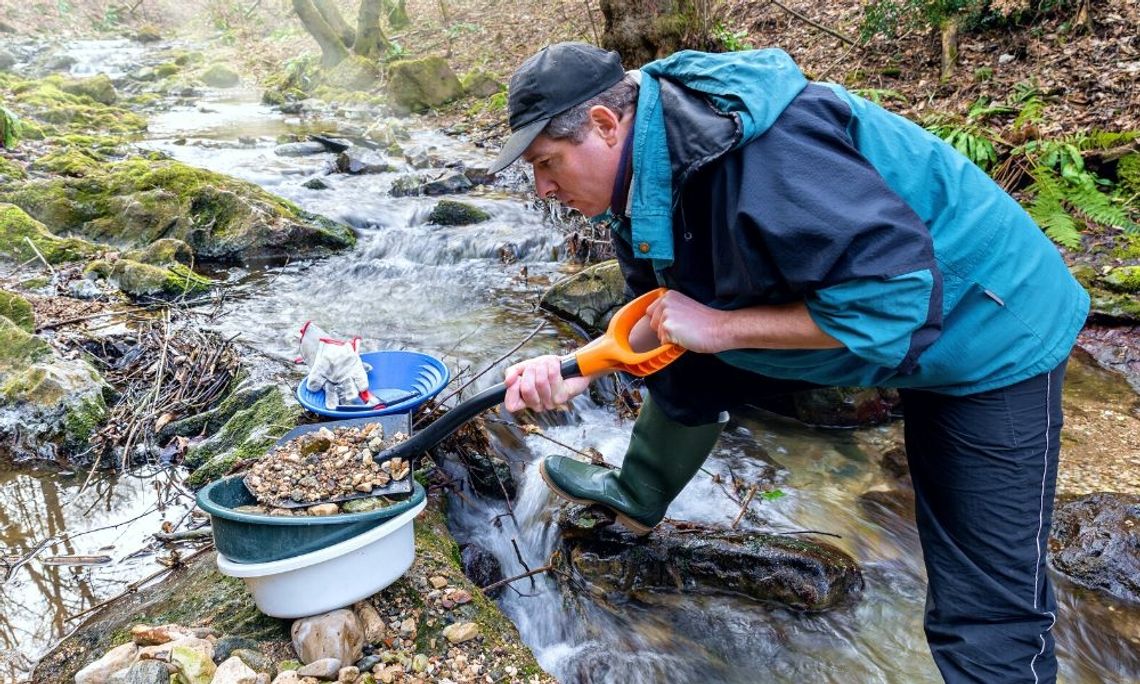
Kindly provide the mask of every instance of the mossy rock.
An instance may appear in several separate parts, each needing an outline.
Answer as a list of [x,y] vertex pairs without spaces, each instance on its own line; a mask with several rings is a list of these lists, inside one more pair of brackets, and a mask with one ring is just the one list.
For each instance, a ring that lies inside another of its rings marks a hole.
[[99,164],[105,161],[96,151],[75,146],[66,146],[51,151],[32,162],[30,168],[35,171],[46,172],[55,175],[75,177],[83,177],[98,170]]
[[0,289],[0,317],[6,318],[26,332],[33,333],[35,329],[35,323],[34,314],[31,306],[26,299],[15,293]]
[[160,78],[167,78],[173,76],[181,71],[181,67],[177,64],[173,62],[165,62],[154,67],[155,73]]
[[457,226],[474,224],[489,220],[490,215],[478,207],[462,202],[447,199],[438,201],[428,218],[429,222],[440,225],[449,226]]
[[395,61],[389,67],[389,79],[387,90],[393,104],[397,107],[410,112],[419,112],[445,104],[459,97],[463,92],[461,83],[442,56],[430,56],[421,59]]
[[540,300],[540,306],[560,317],[575,322],[594,334],[604,330],[613,314],[625,300],[625,282],[617,260],[609,260],[589,267],[572,276],[555,283],[545,292]]
[[225,64],[218,63],[210,66],[202,73],[200,78],[207,86],[215,88],[231,88],[237,86],[240,82],[240,76],[233,68]]
[[330,70],[326,76],[326,83],[334,88],[346,91],[356,91],[369,90],[376,86],[380,75],[377,65],[372,61],[358,55],[351,55]]
[[11,181],[22,180],[26,178],[26,173],[23,166],[17,162],[0,156],[0,186]]
[[[42,139],[46,133],[62,134],[72,132],[82,133],[101,132],[125,134],[133,134],[145,131],[147,123],[145,117],[123,108],[103,104],[87,94],[78,94],[67,92],[63,88],[70,88],[79,92],[78,82],[66,82],[55,75],[38,81],[23,81],[11,87],[12,99],[22,116],[24,137],[30,139]],[[31,127],[30,118],[48,125],[44,127]],[[98,94],[97,88],[92,84],[91,92]],[[107,99],[111,96],[105,94],[98,96]]]
[[1115,267],[1103,276],[1102,280],[1106,287],[1116,292],[1127,293],[1140,293],[1140,266],[1135,265]]
[[143,43],[150,43],[162,41],[162,35],[158,27],[148,24],[138,28],[133,37],[137,41]]
[[4,316],[0,316],[0,381],[5,381],[8,375],[15,372],[22,372],[38,362],[49,358],[53,355],[50,345],[42,339],[33,335],[22,326]]
[[87,98],[104,105],[114,105],[118,100],[118,94],[110,78],[105,74],[99,74],[93,77],[65,81],[59,87],[63,92]]
[[461,84],[465,95],[478,98],[487,98],[505,90],[505,86],[486,71],[477,68],[470,71],[461,78]]
[[164,266],[177,263],[187,265],[193,262],[193,251],[188,244],[181,240],[173,238],[160,238],[143,249],[129,251],[123,254],[124,258],[156,266]]
[[309,213],[251,183],[172,161],[134,157],[85,169],[84,177],[57,177],[26,182],[7,193],[9,199],[32,216],[59,231],[75,232],[95,241],[126,249],[147,245],[166,236],[188,243],[198,259],[236,262],[320,255],[356,244],[351,228]]
[[61,238],[53,234],[41,223],[31,217],[15,204],[0,203],[0,254],[21,262],[39,257],[36,250],[52,265],[86,258],[98,252],[98,248],[90,243],[76,238]]
[[140,262],[125,258],[119,258],[113,265],[107,278],[125,293],[134,297],[153,296],[169,297],[192,296],[208,291],[212,283],[210,279],[199,275],[181,264],[174,264],[169,267],[158,266]]
[[268,392],[250,407],[236,412],[217,433],[192,449],[185,458],[184,465],[194,470],[186,483],[193,488],[199,488],[221,477],[240,461],[264,455],[277,439],[299,422],[303,414],[303,410],[288,389],[278,385],[273,392]]

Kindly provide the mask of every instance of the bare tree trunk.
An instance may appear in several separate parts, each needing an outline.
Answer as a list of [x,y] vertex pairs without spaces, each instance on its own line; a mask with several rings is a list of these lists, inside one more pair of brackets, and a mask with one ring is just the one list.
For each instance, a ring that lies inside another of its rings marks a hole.
[[1090,6],[1090,0],[1081,0],[1079,5],[1077,14],[1073,22],[1074,26],[1082,28],[1087,32],[1091,33],[1093,29],[1093,25]]
[[390,43],[380,27],[381,0],[361,0],[358,15],[358,36],[352,50],[359,55],[370,58],[380,58],[388,51]]
[[337,7],[329,0],[312,0],[313,4],[329,26],[341,39],[345,46],[352,46],[356,39],[356,33],[352,27],[347,24]]
[[325,20],[310,0],[292,0],[293,7],[305,28],[316,40],[322,51],[322,66],[326,68],[334,67],[348,57],[349,51],[341,39]]
[[958,36],[960,17],[955,15],[944,20],[941,25],[941,78],[944,82],[953,76],[957,64],[959,51]]

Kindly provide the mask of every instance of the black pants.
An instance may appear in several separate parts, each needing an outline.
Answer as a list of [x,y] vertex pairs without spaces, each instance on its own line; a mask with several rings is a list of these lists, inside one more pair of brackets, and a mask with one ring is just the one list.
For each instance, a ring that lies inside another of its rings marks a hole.
[[1062,423],[1061,392],[1065,366],[1064,362],[1054,370],[1006,388],[958,398],[910,389],[902,391],[907,452],[916,495],[916,517],[928,578],[925,630],[932,654],[946,682],[1054,682],[1058,673],[1051,628],[1056,620],[1056,603],[1046,570],[1046,554],[1051,521]]
[[[999,390],[958,397],[915,390],[902,390],[907,452],[916,495],[916,519],[929,581],[925,625],[929,647],[944,679],[952,684],[963,682],[997,683],[1018,682],[1055,682],[1057,667],[1051,630],[1057,609],[1045,565],[1062,425],[1061,393],[1065,362],[1052,371]],[[725,364],[711,355],[689,354],[646,380],[655,401],[671,419],[691,425],[712,422],[720,410],[729,410],[762,396],[812,387],[805,383],[774,381]]]

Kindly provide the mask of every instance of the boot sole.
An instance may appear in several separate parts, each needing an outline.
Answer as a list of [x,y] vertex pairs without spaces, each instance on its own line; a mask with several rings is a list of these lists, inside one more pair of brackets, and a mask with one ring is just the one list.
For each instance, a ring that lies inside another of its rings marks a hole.
[[550,490],[563,499],[583,505],[599,505],[613,513],[617,521],[629,530],[637,535],[642,536],[649,534],[653,528],[642,524],[621,512],[600,502],[584,499],[572,496],[557,486],[547,473],[544,460],[539,464],[540,475]]

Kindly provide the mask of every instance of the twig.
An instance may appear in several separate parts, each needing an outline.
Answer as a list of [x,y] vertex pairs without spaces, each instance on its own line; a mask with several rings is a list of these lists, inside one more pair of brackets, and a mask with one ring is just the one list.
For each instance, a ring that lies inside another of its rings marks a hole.
[[198,540],[211,538],[212,534],[212,529],[209,525],[205,527],[169,533],[158,532],[153,534],[153,537],[159,541],[166,543],[172,542]]
[[731,529],[736,529],[738,526],[740,521],[748,509],[748,507],[755,495],[758,489],[758,485],[754,484],[750,486],[750,487],[741,505],[740,510],[734,519],[731,525]]
[[853,46],[858,46],[856,41],[841,34],[836,31],[814,21],[781,3],[779,0],[770,0],[770,2],[793,16],[810,25],[821,30],[846,43]]
[[211,544],[197,550],[187,557],[182,559],[179,564],[163,568],[148,576],[129,584],[125,590],[119,594],[68,617],[67,622],[71,621],[94,612],[118,600],[127,595],[136,591],[142,586],[154,579],[179,567],[184,566],[187,562],[208,551],[213,549],[213,545]]
[[493,368],[504,359],[508,357],[527,343],[546,326],[546,321],[543,321],[521,341],[514,347],[496,359],[462,385],[442,399],[436,402],[434,408],[416,421],[415,426],[417,427],[422,424],[424,420],[438,410],[447,400],[460,393],[476,380]]
[[600,46],[601,43],[596,24],[593,15],[589,0],[585,0],[586,11],[588,16],[596,45]]
[[5,582],[17,572],[21,567],[29,562],[40,552],[49,545],[56,543],[60,540],[55,537],[49,537],[38,544],[22,556],[15,562],[9,565],[6,569],[4,580]]
[[797,531],[775,532],[773,534],[784,535],[814,534],[823,535],[842,539],[842,535],[833,533],[815,530],[801,530]]
[[[513,548],[516,554],[516,558],[529,575],[534,575],[523,558],[516,539],[512,537],[511,542]],[[532,590],[535,586],[533,579],[531,580]]]
[[548,572],[555,570],[554,565],[547,565],[541,567],[510,578],[503,579],[481,588],[484,593],[488,592],[515,581]]
[[53,277],[57,274],[51,264],[46,259],[30,238],[25,234],[24,239],[32,249],[40,260],[47,266]]
[[260,6],[261,0],[255,0],[251,5],[244,13],[244,18],[249,18],[255,10]]

